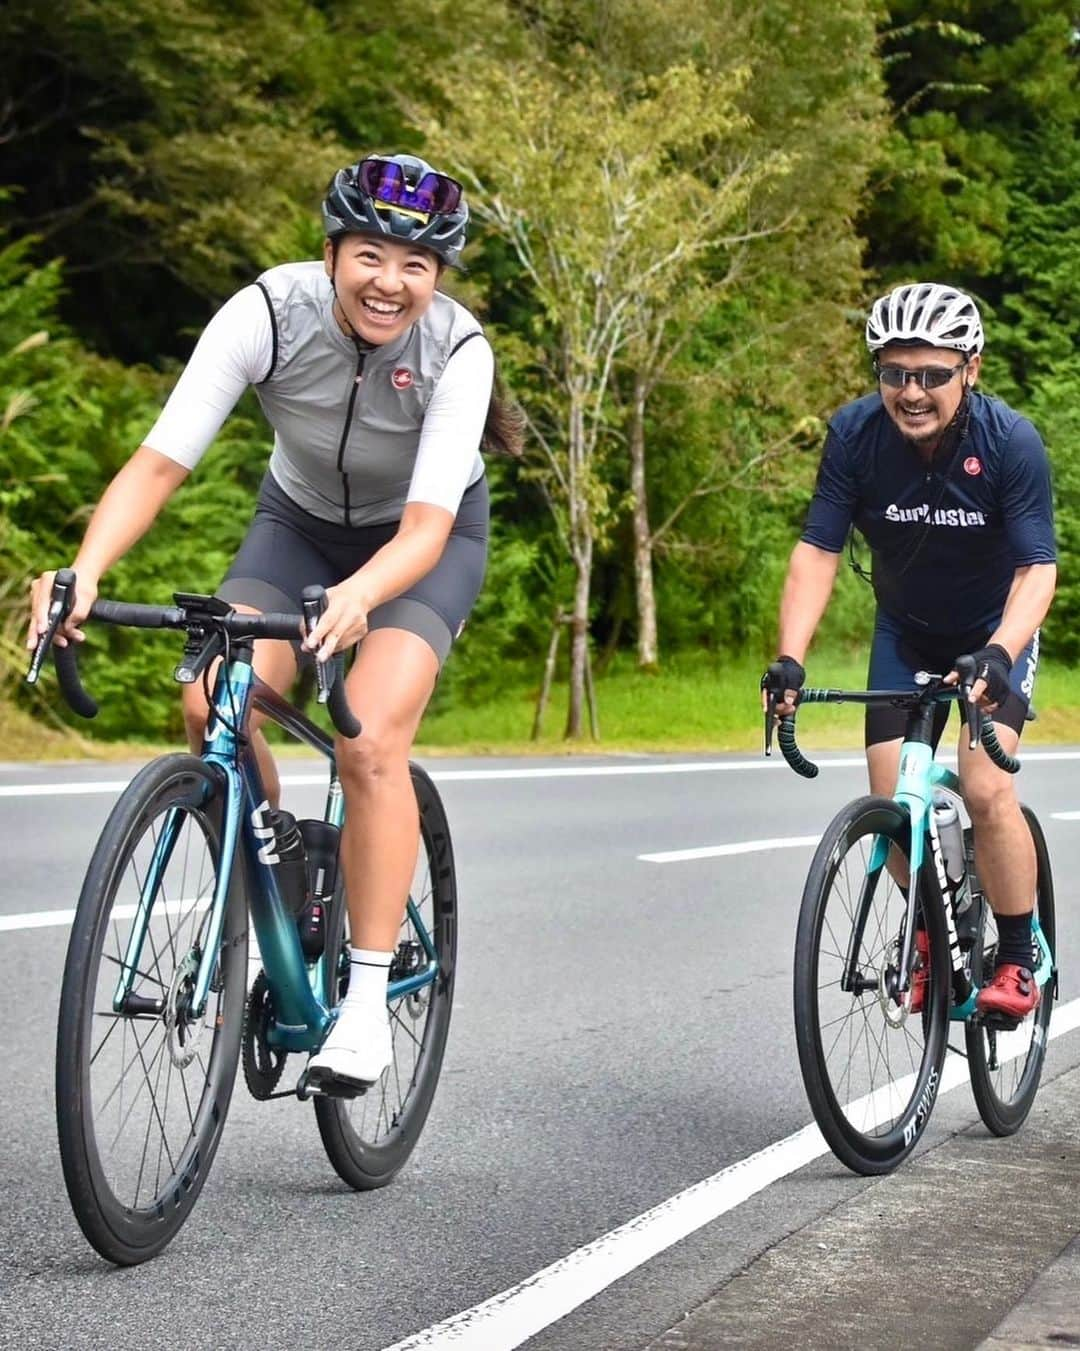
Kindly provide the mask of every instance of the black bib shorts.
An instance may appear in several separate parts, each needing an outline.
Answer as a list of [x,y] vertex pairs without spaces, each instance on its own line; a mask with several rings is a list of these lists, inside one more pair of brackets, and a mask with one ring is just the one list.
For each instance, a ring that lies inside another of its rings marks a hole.
[[[354,573],[396,534],[399,522],[356,527],[328,522],[301,509],[286,495],[268,470],[260,489],[255,514],[247,533],[217,593],[222,599],[266,612],[300,612],[302,590],[309,585],[335,586]],[[484,476],[466,490],[442,555],[435,567],[405,593],[375,608],[368,617],[369,632],[381,628],[405,629],[423,638],[435,652],[441,666],[462,629],[481,589],[486,565],[489,525],[489,494]]]

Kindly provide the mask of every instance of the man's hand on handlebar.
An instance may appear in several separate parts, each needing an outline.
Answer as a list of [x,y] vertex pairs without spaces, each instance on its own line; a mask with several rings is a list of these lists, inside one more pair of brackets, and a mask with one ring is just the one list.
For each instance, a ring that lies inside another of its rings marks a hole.
[[795,713],[798,693],[805,683],[806,674],[803,665],[793,658],[782,654],[769,666],[763,675],[760,683],[763,713],[769,714],[770,709],[777,718]]
[[[1010,677],[1013,661],[1006,649],[999,644],[990,644],[969,654],[968,660],[974,663],[974,678],[968,698],[970,703],[977,705],[984,713],[991,714],[1003,703],[1010,693]],[[962,657],[957,659],[957,665],[945,678],[944,684],[956,685],[963,677],[958,669],[966,660]]]

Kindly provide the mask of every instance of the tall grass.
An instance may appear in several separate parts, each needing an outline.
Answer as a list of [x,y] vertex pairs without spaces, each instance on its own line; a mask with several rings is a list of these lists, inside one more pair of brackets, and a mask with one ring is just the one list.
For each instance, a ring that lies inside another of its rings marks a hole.
[[[437,702],[422,724],[418,740],[424,751],[473,753],[548,753],[636,751],[753,751],[761,748],[762,726],[758,690],[762,661],[742,655],[720,662],[708,654],[681,654],[668,660],[657,675],[639,674],[629,657],[617,659],[597,683],[600,741],[565,742],[562,734],[566,716],[566,686],[554,688],[539,741],[529,740],[538,687],[523,680],[508,685],[493,695],[444,709]],[[1025,729],[1026,743],[1080,740],[1080,677],[1068,667],[1046,664],[1040,669],[1035,700],[1038,718]],[[863,714],[857,705],[812,706],[800,712],[800,740],[809,748],[849,748],[862,746]],[[866,652],[837,647],[814,653],[807,676],[812,685],[851,689],[866,688]]]

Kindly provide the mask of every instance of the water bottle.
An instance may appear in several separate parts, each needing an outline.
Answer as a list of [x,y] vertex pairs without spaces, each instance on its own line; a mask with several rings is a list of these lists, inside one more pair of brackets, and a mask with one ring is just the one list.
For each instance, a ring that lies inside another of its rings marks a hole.
[[284,905],[293,916],[300,916],[308,903],[308,884],[304,842],[297,820],[289,811],[270,809],[266,815],[267,824],[272,832],[272,838],[259,850],[259,858],[273,866],[278,887]]
[[322,955],[325,944],[325,927],[327,915],[336,884],[340,835],[339,828],[322,819],[306,819],[299,822],[307,859],[307,883],[309,900],[297,922],[302,951],[310,961]]
[[946,878],[953,896],[957,914],[962,913],[971,903],[969,891],[964,886],[966,874],[966,854],[963,832],[955,802],[945,794],[934,794],[933,810]]

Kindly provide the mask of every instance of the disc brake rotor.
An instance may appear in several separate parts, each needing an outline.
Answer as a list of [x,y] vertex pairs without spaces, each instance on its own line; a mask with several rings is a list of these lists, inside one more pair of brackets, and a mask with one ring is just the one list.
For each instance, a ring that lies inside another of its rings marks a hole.
[[909,1011],[907,1000],[896,1000],[894,992],[897,981],[897,974],[899,954],[896,949],[886,954],[879,977],[877,993],[878,1002],[886,1023],[892,1029],[902,1028],[907,1019]]
[[178,965],[167,995],[164,1016],[167,1049],[172,1063],[179,1068],[185,1068],[197,1057],[206,1029],[205,1019],[192,1017],[191,1004],[200,957],[198,949],[191,949]]

